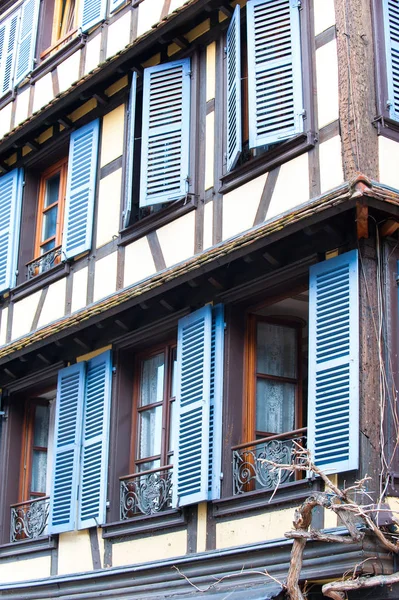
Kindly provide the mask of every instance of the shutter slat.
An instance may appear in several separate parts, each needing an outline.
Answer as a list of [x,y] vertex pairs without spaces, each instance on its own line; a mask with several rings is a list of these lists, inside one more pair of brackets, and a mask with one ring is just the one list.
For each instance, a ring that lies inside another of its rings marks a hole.
[[13,80],[17,51],[18,35],[21,11],[20,9],[19,9],[4,21],[0,27],[0,96],[6,93],[13,87]]
[[189,162],[189,125],[190,103],[190,59],[160,65],[146,69],[144,73],[143,104],[142,149],[140,195],[140,206],[146,206],[175,200],[184,196],[186,192]]
[[18,84],[34,67],[34,63],[38,25],[39,8],[40,0],[25,0],[21,10],[21,21],[19,30],[17,55],[15,76],[14,85]]
[[79,511],[78,528],[82,529],[104,523],[105,521],[108,448],[112,371],[111,352],[107,351],[87,362],[82,444],[81,472],[79,492]]
[[110,13],[114,12],[117,8],[126,2],[126,0],[111,0],[110,3]]
[[129,99],[127,122],[127,153],[125,177],[125,206],[123,218],[123,224],[125,228],[130,224],[132,205],[133,183],[134,171],[134,148],[135,128],[136,106],[137,73],[133,71]]
[[75,529],[76,521],[76,505],[79,468],[82,417],[83,413],[85,368],[85,363],[81,362],[59,371],[58,378],[56,409],[56,420],[54,440],[54,451],[52,485],[50,502],[49,533],[53,534]]
[[249,144],[252,148],[281,141],[303,131],[303,110],[299,8],[294,0],[250,0],[247,5],[248,72],[248,96],[250,121],[249,134]]
[[81,15],[81,27],[83,32],[85,32],[92,28],[95,25],[105,19],[106,15],[107,0],[82,0]]
[[65,222],[63,244],[63,251],[66,258],[70,258],[90,249],[92,237],[94,206],[98,149],[99,129],[99,121],[96,120],[72,133],[70,143],[66,197]]
[[222,444],[222,423],[223,389],[224,351],[224,310],[223,305],[219,304],[212,309],[211,353],[210,396],[209,450],[208,471],[209,500],[220,499],[221,476],[222,466],[221,462]]
[[237,5],[227,32],[226,45],[227,75],[227,172],[234,168],[242,149],[242,143],[241,136],[242,128],[241,105],[241,53],[240,30],[240,6]]
[[22,170],[16,169],[0,178],[0,292],[4,291],[15,285],[17,260],[19,241],[21,213],[22,199],[22,190],[23,174]]
[[358,272],[358,254],[355,250],[311,267],[310,273],[309,324],[309,392],[308,441],[314,462],[328,472],[342,472],[358,468],[359,442],[359,399],[358,395],[359,361],[358,351],[359,345]]
[[390,117],[395,120],[399,120],[399,7],[398,0],[383,0],[384,27],[385,35],[386,62],[387,70],[387,80],[388,96],[387,103]]

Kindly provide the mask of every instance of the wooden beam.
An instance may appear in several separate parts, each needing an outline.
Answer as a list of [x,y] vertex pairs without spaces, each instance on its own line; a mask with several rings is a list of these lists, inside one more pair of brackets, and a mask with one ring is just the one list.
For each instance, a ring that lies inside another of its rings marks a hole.
[[276,259],[268,252],[264,252],[263,255],[263,257],[272,267],[277,268],[281,266],[281,263]]
[[129,327],[120,319],[115,319],[114,323],[123,330],[125,331],[129,331]]
[[65,129],[69,129],[72,128],[73,124],[73,123],[68,117],[64,116],[59,118],[58,119],[58,123],[64,127]]
[[173,306],[164,299],[162,298],[159,303],[161,303],[159,304],[168,310],[168,311],[173,312],[175,310]]
[[385,237],[390,236],[394,233],[399,229],[399,222],[396,220],[392,219],[388,219],[386,222],[381,225],[380,229],[380,233],[381,237]]
[[36,355],[44,364],[49,365],[51,364],[51,361],[41,353],[37,353]]
[[357,238],[360,239],[365,238],[363,239],[368,239],[369,235],[368,224],[368,205],[358,202],[356,204],[356,216],[357,234]]
[[90,351],[90,347],[78,337],[74,337],[73,340],[77,345],[87,352]]

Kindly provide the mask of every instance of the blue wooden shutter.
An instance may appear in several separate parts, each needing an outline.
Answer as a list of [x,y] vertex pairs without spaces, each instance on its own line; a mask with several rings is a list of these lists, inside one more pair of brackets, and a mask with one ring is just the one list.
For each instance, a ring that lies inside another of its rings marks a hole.
[[21,21],[19,30],[18,43],[16,66],[14,85],[19,83],[34,67],[36,41],[38,26],[39,4],[39,0],[25,0],[21,10]]
[[209,443],[208,479],[209,499],[220,499],[221,473],[222,433],[223,380],[224,364],[224,309],[223,305],[219,304],[212,309],[211,352],[210,395],[210,410]]
[[174,456],[173,483],[173,506],[182,506],[208,499],[209,487],[208,471],[209,447],[210,393],[210,385],[212,310],[209,305],[179,320],[178,329],[177,364],[177,387]]
[[127,119],[127,128],[126,151],[125,185],[125,206],[123,218],[123,226],[127,227],[130,222],[132,202],[133,182],[134,150],[135,122],[136,110],[136,99],[137,77],[137,73],[133,71],[129,99]]
[[241,152],[242,148],[241,89],[241,53],[240,30],[240,5],[238,4],[235,9],[232,19],[227,32],[226,42],[227,78],[227,171],[230,171],[234,167]]
[[0,27],[0,96],[6,93],[12,88],[16,56],[19,25],[20,17],[20,10],[11,15]]
[[104,523],[105,519],[108,463],[109,428],[112,372],[111,352],[107,351],[87,362],[84,407],[80,479],[79,492],[79,507],[78,530]]
[[249,0],[247,4],[248,75],[249,129],[249,146],[252,148],[281,141],[303,131],[303,109],[299,9],[300,3],[296,0]]
[[56,407],[56,420],[54,440],[53,472],[52,481],[50,503],[49,533],[53,534],[76,529],[76,515],[82,423],[85,373],[85,363],[79,363],[61,370],[58,376],[58,381]]
[[99,120],[96,120],[71,133],[69,156],[64,229],[63,238],[63,251],[67,259],[90,249],[92,236],[95,192],[99,133]]
[[0,293],[15,285],[17,258],[19,242],[22,198],[22,190],[23,174],[22,170],[16,169],[0,178]]
[[106,15],[107,0],[82,0],[81,17],[81,27],[83,32],[87,31],[95,25],[105,19]]
[[399,4],[397,0],[383,0],[384,27],[385,37],[386,60],[387,72],[387,82],[388,92],[387,107],[389,111],[389,115],[392,119],[399,120]]
[[359,446],[359,341],[358,256],[357,249],[311,267],[310,273],[309,324],[309,391],[308,414],[308,442],[315,464],[327,472],[333,473],[342,472],[358,468]]
[[114,12],[117,8],[126,2],[126,0],[110,0],[110,13]]
[[140,206],[146,206],[171,201],[185,196],[188,190],[189,148],[190,92],[190,59],[168,63],[145,69],[144,74],[143,104],[142,148],[140,194]]

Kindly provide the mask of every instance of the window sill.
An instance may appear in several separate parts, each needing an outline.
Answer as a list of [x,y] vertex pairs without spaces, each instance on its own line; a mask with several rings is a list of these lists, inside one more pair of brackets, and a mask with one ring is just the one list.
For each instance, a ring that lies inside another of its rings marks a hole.
[[316,136],[313,132],[308,132],[297,136],[280,144],[268,152],[258,157],[248,161],[248,162],[221,177],[222,185],[218,192],[222,194],[227,193],[244,184],[256,177],[263,174],[309,150],[315,146]]
[[103,538],[110,539],[123,537],[127,536],[131,537],[145,533],[152,533],[159,530],[181,527],[187,524],[186,516],[184,511],[171,509],[154,515],[146,516],[137,516],[131,519],[103,525]]
[[48,551],[57,547],[57,538],[51,537],[41,537],[39,538],[26,540],[5,544],[0,546],[0,559],[18,556],[38,552]]
[[120,238],[119,246],[124,246],[140,238],[180,217],[197,208],[198,203],[196,198],[191,198],[188,200],[183,199],[173,202],[167,207],[154,214],[147,216],[120,232]]
[[377,128],[378,134],[393,140],[394,141],[399,141],[399,122],[393,120],[380,115],[375,121]]
[[11,291],[11,299],[15,301],[19,300],[48,285],[62,278],[68,274],[70,270],[70,266],[68,262],[64,262],[56,265],[47,271],[38,275],[33,278],[18,285]]
[[56,50],[42,60],[27,77],[29,77],[32,84],[49,72],[53,70],[57,65],[65,60],[77,50],[85,45],[86,39],[83,34],[76,33],[68,42],[57,50]]

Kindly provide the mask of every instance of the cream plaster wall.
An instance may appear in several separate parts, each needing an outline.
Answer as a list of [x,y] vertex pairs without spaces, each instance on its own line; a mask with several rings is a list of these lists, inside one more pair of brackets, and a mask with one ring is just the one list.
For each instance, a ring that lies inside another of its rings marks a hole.
[[124,123],[125,109],[123,103],[116,108],[104,116],[102,123],[101,154],[101,167],[122,155],[123,151],[124,135]]
[[37,111],[42,107],[49,103],[53,98],[53,92],[52,77],[50,72],[43,76],[43,77],[36,81],[34,91],[33,109],[33,113]]
[[4,345],[6,342],[7,327],[8,317],[8,307],[6,307],[2,309],[1,313],[0,334],[0,345]]
[[321,128],[339,118],[338,64],[336,40],[335,39],[316,50],[316,67],[317,89],[318,119],[318,126]]
[[26,89],[17,95],[16,102],[15,120],[14,124],[16,126],[26,120],[28,116],[29,101],[30,95],[30,87],[27,87]]
[[113,236],[118,236],[120,217],[120,205],[122,177],[122,168],[121,168],[99,181],[99,188],[97,214],[97,233],[96,242],[97,248],[112,240]]
[[272,511],[259,515],[216,524],[216,548],[218,549],[263,541],[267,540],[283,538],[285,532],[291,529],[295,508]]
[[125,47],[130,42],[130,33],[131,13],[127,11],[111,24],[108,26],[107,37],[107,52],[106,54],[107,58],[112,56]]
[[325,142],[321,143],[319,149],[320,173],[321,194],[343,183],[344,179],[341,150],[341,139],[339,135]]
[[42,556],[34,559],[21,559],[11,562],[4,562],[0,563],[0,581],[2,584],[14,582],[18,582],[34,580],[49,577],[51,568],[51,556]]
[[93,300],[96,301],[116,291],[117,256],[117,252],[113,252],[113,253],[97,261],[95,265],[94,291],[93,296]]
[[93,70],[100,62],[101,37],[102,35],[98,34],[88,42],[86,46],[86,52],[84,72],[86,74]]
[[194,237],[195,215],[195,210],[168,224],[157,230],[157,233],[165,261],[167,267],[174,265],[192,256],[194,252]]
[[56,320],[64,316],[65,312],[66,277],[54,283],[49,286],[44,304],[42,308],[38,323],[38,327],[44,326],[46,324]]
[[281,166],[279,174],[274,191],[266,216],[266,221],[305,202],[309,199],[309,177],[308,154],[306,153],[286,163]]
[[399,143],[398,143],[383,136],[379,136],[379,170],[380,182],[386,185],[399,189],[399,171],[398,167],[399,163]]
[[78,271],[73,274],[72,291],[71,312],[74,312],[86,306],[87,302],[87,290],[88,272],[88,268],[86,267]]
[[207,502],[203,502],[198,504],[197,523],[197,552],[204,552],[206,549],[207,524]]
[[112,349],[112,344],[108,345],[93,351],[76,357],[76,362],[82,362],[90,360],[95,357],[100,355],[107,351]]
[[1,138],[7,133],[10,131],[11,118],[12,108],[13,103],[9,102],[4,108],[0,110],[0,138]]
[[330,27],[335,24],[335,17],[334,0],[313,0],[314,4],[314,15],[315,35],[317,35]]
[[207,46],[206,53],[206,102],[214,98],[215,98],[216,80],[216,44],[217,43],[213,42]]
[[173,532],[166,534],[155,535],[150,537],[138,539],[120,543],[114,543],[112,549],[112,564],[114,567],[155,561],[185,555],[187,551],[187,531],[183,531]]
[[206,115],[206,142],[205,153],[206,151],[205,160],[205,189],[213,188],[214,182],[214,154],[215,146],[214,123],[214,118],[215,114],[214,111]]
[[156,273],[156,269],[150,248],[146,237],[144,237],[126,246],[125,250],[124,273],[124,287],[131,285]]
[[60,92],[67,90],[72,84],[79,79],[79,74],[80,58],[81,54],[80,49],[64,61],[60,63],[57,69],[58,79]]
[[253,225],[263,189],[267,178],[267,173],[252,180],[229,193],[224,195],[223,200],[223,239],[227,239],[235,235],[252,227]]
[[210,248],[213,244],[213,200],[204,205],[204,224],[203,245],[203,249]]
[[187,0],[171,0],[171,3],[169,12],[171,12],[182,6]]
[[12,331],[11,339],[15,339],[31,331],[31,328],[33,320],[42,291],[38,291],[15,303],[13,308]]
[[147,31],[151,29],[152,25],[153,25],[159,21],[164,3],[164,0],[144,0],[139,6],[137,35],[138,37]]
[[73,573],[85,572],[93,570],[93,565],[90,541],[88,529],[81,531],[75,531],[59,534],[58,557],[58,575],[65,575]]

